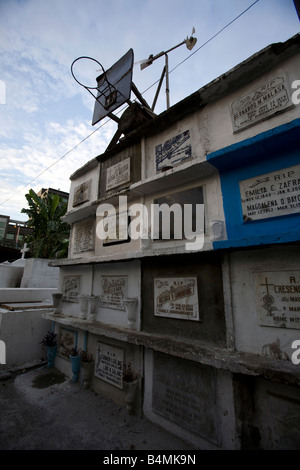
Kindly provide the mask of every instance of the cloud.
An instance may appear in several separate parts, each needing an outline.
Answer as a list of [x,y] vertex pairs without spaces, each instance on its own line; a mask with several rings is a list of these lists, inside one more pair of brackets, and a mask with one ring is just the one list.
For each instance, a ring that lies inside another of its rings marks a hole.
[[[31,188],[37,191],[43,187],[53,187],[68,192],[70,185],[69,176],[90,160],[104,152],[115,131],[115,123],[108,121],[83,143],[79,143],[94,131],[88,122],[77,122],[70,120],[64,125],[57,122],[49,122],[43,132],[34,128],[27,134],[22,146],[14,148],[5,144],[0,145],[0,172],[5,183],[0,188],[0,205],[9,199],[3,206],[6,213],[15,212],[18,204],[18,214],[26,202],[24,195]],[[15,184],[18,189],[13,188]],[[72,150],[77,144],[78,147]],[[27,185],[25,189],[22,188]]]

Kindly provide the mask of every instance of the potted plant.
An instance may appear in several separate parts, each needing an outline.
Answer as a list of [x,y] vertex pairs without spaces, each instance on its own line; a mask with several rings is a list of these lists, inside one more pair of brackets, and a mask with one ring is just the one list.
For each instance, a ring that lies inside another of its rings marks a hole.
[[72,374],[72,382],[78,382],[79,378],[79,375],[81,367],[81,355],[79,349],[76,348],[78,347],[73,347],[72,349],[69,357],[71,362]]
[[123,376],[123,384],[125,396],[125,401],[127,410],[129,414],[133,414],[134,410],[135,410],[136,400],[137,393],[139,380],[138,379],[138,374],[133,371],[130,362],[126,365],[128,366],[124,365]]
[[92,373],[94,368],[94,362],[92,354],[88,354],[87,351],[82,350],[81,355],[81,365],[83,376],[82,380],[84,387],[84,388],[88,388],[92,377]]
[[47,358],[47,368],[52,368],[54,365],[56,355],[57,351],[57,334],[54,333],[49,331],[45,336],[41,342],[40,345],[41,343],[43,347],[42,349],[46,348]]

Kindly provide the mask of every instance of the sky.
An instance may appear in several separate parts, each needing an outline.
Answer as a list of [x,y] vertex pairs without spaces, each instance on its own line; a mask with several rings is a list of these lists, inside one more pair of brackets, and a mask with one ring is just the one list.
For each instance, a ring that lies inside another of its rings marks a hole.
[[[300,24],[293,0],[60,0],[0,0],[0,214],[8,215],[13,219],[26,221],[26,214],[21,213],[21,208],[27,208],[26,194],[31,188],[37,191],[49,187],[69,192],[71,175],[87,162],[105,151],[118,125],[108,117],[93,126],[92,119],[95,100],[88,91],[76,82],[71,73],[71,65],[77,57],[86,56],[95,59],[107,70],[132,47],[134,54],[133,81],[148,103],[152,104],[164,64],[164,57],[157,59],[150,67],[140,70],[140,61],[172,48],[190,36],[194,26],[197,43],[190,52],[184,44],[168,54],[170,74],[170,105],[174,105],[265,47],[272,43],[285,41],[299,32]],[[78,80],[88,86],[95,86],[99,68],[96,62],[83,59],[75,62],[73,72]],[[164,82],[155,110],[157,114],[166,110],[166,95]],[[114,114],[122,113],[125,108],[121,107]]]

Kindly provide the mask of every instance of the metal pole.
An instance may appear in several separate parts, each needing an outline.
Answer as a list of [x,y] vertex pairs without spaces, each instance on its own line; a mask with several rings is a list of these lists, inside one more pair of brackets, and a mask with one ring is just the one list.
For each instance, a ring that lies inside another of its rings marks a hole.
[[159,93],[161,88],[165,73],[165,67],[164,67],[159,83],[155,96],[153,102],[151,110],[154,111],[154,110]]
[[169,84],[169,78],[168,61],[168,56],[166,52],[165,55],[165,64],[166,82],[166,97],[167,109],[169,109],[170,105],[170,100],[169,93],[170,95]]

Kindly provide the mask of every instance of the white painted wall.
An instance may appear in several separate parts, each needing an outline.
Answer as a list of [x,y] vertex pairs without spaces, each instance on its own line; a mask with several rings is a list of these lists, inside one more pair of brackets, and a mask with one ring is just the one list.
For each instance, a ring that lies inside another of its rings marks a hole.
[[56,288],[0,288],[0,303],[11,302],[27,302],[40,301],[44,301],[52,305],[52,293],[58,292]]
[[[216,417],[219,422],[220,426],[219,432],[221,437],[221,442],[217,445],[198,435],[193,434],[183,427],[167,419],[153,410],[153,367],[154,369],[153,351],[149,349],[145,349],[144,380],[144,396],[143,411],[146,417],[163,428],[185,440],[201,450],[212,450],[220,448],[230,450],[234,450],[238,448],[239,444],[236,432],[235,415],[233,398],[232,375],[222,370],[217,370],[217,376],[215,385],[217,392],[217,400],[218,404]],[[203,391],[204,396],[207,391]],[[181,379],[184,381],[184,377]]]
[[257,296],[254,281],[253,272],[284,271],[298,271],[300,264],[300,251],[298,247],[285,247],[276,246],[271,248],[267,248],[248,251],[238,251],[231,254],[230,261],[230,271],[232,295],[232,301],[233,317],[235,336],[235,345],[237,350],[257,354],[268,354],[268,348],[263,346],[273,344],[279,341],[281,351],[286,353],[290,359],[294,350],[291,349],[292,341],[300,339],[300,330],[259,325],[256,302]]
[[[235,86],[228,90],[227,94],[214,102],[208,104],[203,108],[178,122],[162,132],[145,139],[145,178],[150,178],[157,174],[155,166],[155,147],[165,142],[169,139],[187,130],[190,131],[192,151],[192,157],[201,161],[205,161],[207,154],[255,136],[258,134],[286,123],[300,117],[300,105],[295,105],[290,109],[278,114],[273,115],[272,117],[254,125],[237,133],[233,133],[233,127],[231,117],[231,106],[232,102],[250,92],[274,78],[283,74],[286,74],[289,81],[291,95],[293,91],[291,87],[294,80],[299,80],[300,74],[300,56],[294,56],[271,69],[268,73],[264,74],[258,78],[239,88]],[[176,166],[174,171],[181,171],[182,165]]]
[[49,261],[51,261],[47,259],[35,258],[27,258],[21,283],[21,287],[28,288],[58,288],[59,272],[59,268],[55,267],[49,266]]
[[25,267],[19,266],[15,266],[11,263],[2,263],[4,264],[0,264],[0,288],[6,288],[4,287],[10,288],[19,287],[21,284],[24,268]]
[[297,104],[290,109],[278,114],[272,115],[272,117],[234,134],[231,118],[231,105],[233,101],[242,97],[272,79],[285,73],[291,86],[293,81],[299,79],[300,75],[300,56],[295,56],[287,60],[276,66],[267,73],[252,81],[250,83],[239,88],[235,88],[224,97],[205,107],[203,111],[203,119],[206,124],[206,134],[205,139],[209,144],[208,153],[222,148],[255,136],[258,134],[277,127],[300,117],[300,108]]
[[[64,267],[60,268],[59,292],[62,292],[63,284],[63,280],[65,276],[81,276],[80,283],[80,295],[82,294],[91,295],[92,291],[92,285],[93,273],[92,266],[84,266],[78,267],[72,266],[74,267]],[[80,310],[78,302],[67,302],[62,299],[61,304],[61,313],[64,315],[76,317],[80,317]]]
[[33,363],[39,363],[41,358],[47,359],[44,351],[43,352],[39,343],[51,328],[52,324],[50,320],[43,319],[42,315],[46,310],[7,311],[6,311],[0,309],[0,339],[5,342],[6,348],[6,369],[25,367],[25,365]]
[[[71,211],[80,209],[90,204],[94,201],[98,199],[98,187],[100,168],[100,162],[96,167],[75,179],[71,181],[70,188],[70,193],[68,203],[68,212]],[[75,189],[81,184],[86,182],[91,180],[90,193],[90,197],[89,201],[83,203],[77,206],[73,207],[73,202]]]
[[[128,288],[128,298],[138,298],[137,311],[137,316],[136,329],[140,329],[141,289],[141,270],[139,261],[130,261],[132,262],[105,264],[96,265],[95,270],[93,284],[93,294],[98,296],[101,295],[101,278],[103,275],[110,276],[116,276],[123,275],[127,276],[128,280],[127,284]],[[104,307],[99,304],[96,320],[108,324],[128,328],[128,321],[126,312],[127,311]]]

